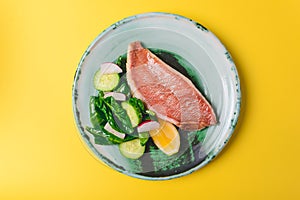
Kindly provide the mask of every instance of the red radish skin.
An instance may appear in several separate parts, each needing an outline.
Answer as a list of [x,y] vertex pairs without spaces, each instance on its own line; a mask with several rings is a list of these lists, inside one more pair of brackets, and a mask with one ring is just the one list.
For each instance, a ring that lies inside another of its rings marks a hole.
[[106,63],[102,63],[100,66],[101,74],[107,74],[122,73],[122,70],[119,66],[114,63],[109,62],[104,62]]
[[115,130],[111,127],[109,123],[106,123],[105,127],[104,125],[104,129],[108,131],[118,137],[122,139],[126,138],[125,137],[125,134],[123,133],[121,133]]
[[137,128],[137,130],[139,133],[144,132],[146,132],[157,129],[161,126],[160,125],[157,121],[150,120],[146,120],[148,121],[145,121],[140,124],[139,125]]

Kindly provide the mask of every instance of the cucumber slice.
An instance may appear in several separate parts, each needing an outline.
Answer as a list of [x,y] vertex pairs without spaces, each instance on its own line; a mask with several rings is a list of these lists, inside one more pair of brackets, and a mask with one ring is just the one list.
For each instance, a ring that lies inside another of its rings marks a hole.
[[144,154],[145,150],[145,146],[142,146],[140,140],[141,139],[135,139],[133,140],[121,143],[119,146],[119,151],[120,149],[121,154],[127,158],[132,159],[137,159],[141,157]]
[[101,70],[99,70],[95,73],[94,78],[94,86],[97,90],[106,91],[110,91],[114,89],[119,84],[120,78],[118,73],[108,74],[103,74]]
[[132,127],[136,127],[141,122],[142,118],[142,114],[139,109],[139,108],[132,105],[128,102],[122,102],[122,107],[126,110],[127,114],[128,115],[132,125]]

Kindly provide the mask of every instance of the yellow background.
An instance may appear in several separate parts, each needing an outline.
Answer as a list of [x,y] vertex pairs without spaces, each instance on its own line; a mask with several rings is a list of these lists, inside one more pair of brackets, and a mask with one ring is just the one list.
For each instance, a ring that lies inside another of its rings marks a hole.
[[[132,0],[45,0],[1,0],[0,7],[0,151],[0,199],[134,199],[300,199],[300,164],[299,160],[300,146],[299,116],[300,56],[300,0],[254,0],[250,1],[230,0],[196,0],[192,1],[176,0],[154,0],[150,1]],[[215,160],[205,167],[190,175],[169,181],[144,181],[121,174],[101,164],[88,152],[78,136],[72,113],[72,97],[71,88],[76,67],[85,49],[100,32],[111,24],[127,16],[150,11],[172,12],[191,18],[201,23],[218,36],[232,54],[241,78],[243,101],[239,126],[229,144]]]

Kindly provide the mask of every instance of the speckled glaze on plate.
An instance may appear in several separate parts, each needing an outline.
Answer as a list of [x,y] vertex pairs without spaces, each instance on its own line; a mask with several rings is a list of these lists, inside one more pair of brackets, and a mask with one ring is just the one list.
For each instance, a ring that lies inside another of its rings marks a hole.
[[[79,64],[74,78],[73,89],[73,109],[75,119],[81,138],[89,151],[98,159],[110,167],[120,172],[133,177],[150,180],[165,180],[183,176],[191,173],[207,164],[224,148],[233,132],[237,122],[240,109],[241,95],[238,73],[229,53],[215,35],[197,22],[179,15],[164,13],[146,13],[126,18],[114,24],[100,34],[86,50]],[[212,105],[216,113],[218,124],[197,132],[181,133],[181,147],[178,153],[169,157],[165,155],[153,145],[148,145],[145,153],[139,160],[130,160],[121,155],[117,146],[104,146],[95,144],[92,135],[87,132],[84,127],[91,126],[89,115],[89,97],[98,93],[93,86],[93,76],[101,63],[114,61],[121,55],[125,55],[129,43],[140,40],[146,48],[160,49],[172,53],[185,68],[194,79],[198,88]]]

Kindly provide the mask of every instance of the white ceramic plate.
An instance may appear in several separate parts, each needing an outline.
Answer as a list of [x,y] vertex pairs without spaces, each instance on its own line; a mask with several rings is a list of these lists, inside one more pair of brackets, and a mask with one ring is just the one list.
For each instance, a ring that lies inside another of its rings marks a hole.
[[[236,125],[240,109],[241,94],[238,73],[229,53],[215,35],[209,31],[203,26],[190,19],[178,15],[163,13],[147,13],[130,17],[122,20],[114,24],[100,34],[91,44],[85,52],[80,62],[74,78],[73,91],[73,107],[75,119],[81,138],[95,157],[107,165],[118,171],[131,176],[144,179],[157,180],[162,180],[174,178],[186,175],[202,167],[208,163],[221,151],[228,141]],[[85,130],[85,126],[91,126],[89,115],[89,97],[98,93],[93,86],[93,74],[98,70],[101,63],[114,61],[121,55],[125,54],[129,43],[137,40],[142,41],[143,45],[147,48],[161,49],[177,55],[179,59],[186,63],[186,70],[192,73],[199,89],[212,105],[217,116],[218,124],[210,127],[204,130],[200,139],[195,142],[195,138],[190,139],[191,135],[181,135],[183,145],[181,151],[175,156],[168,158],[152,147],[148,147],[147,153],[140,160],[132,160],[124,158],[120,153],[117,146],[106,146],[96,145],[93,140],[93,136]]]

